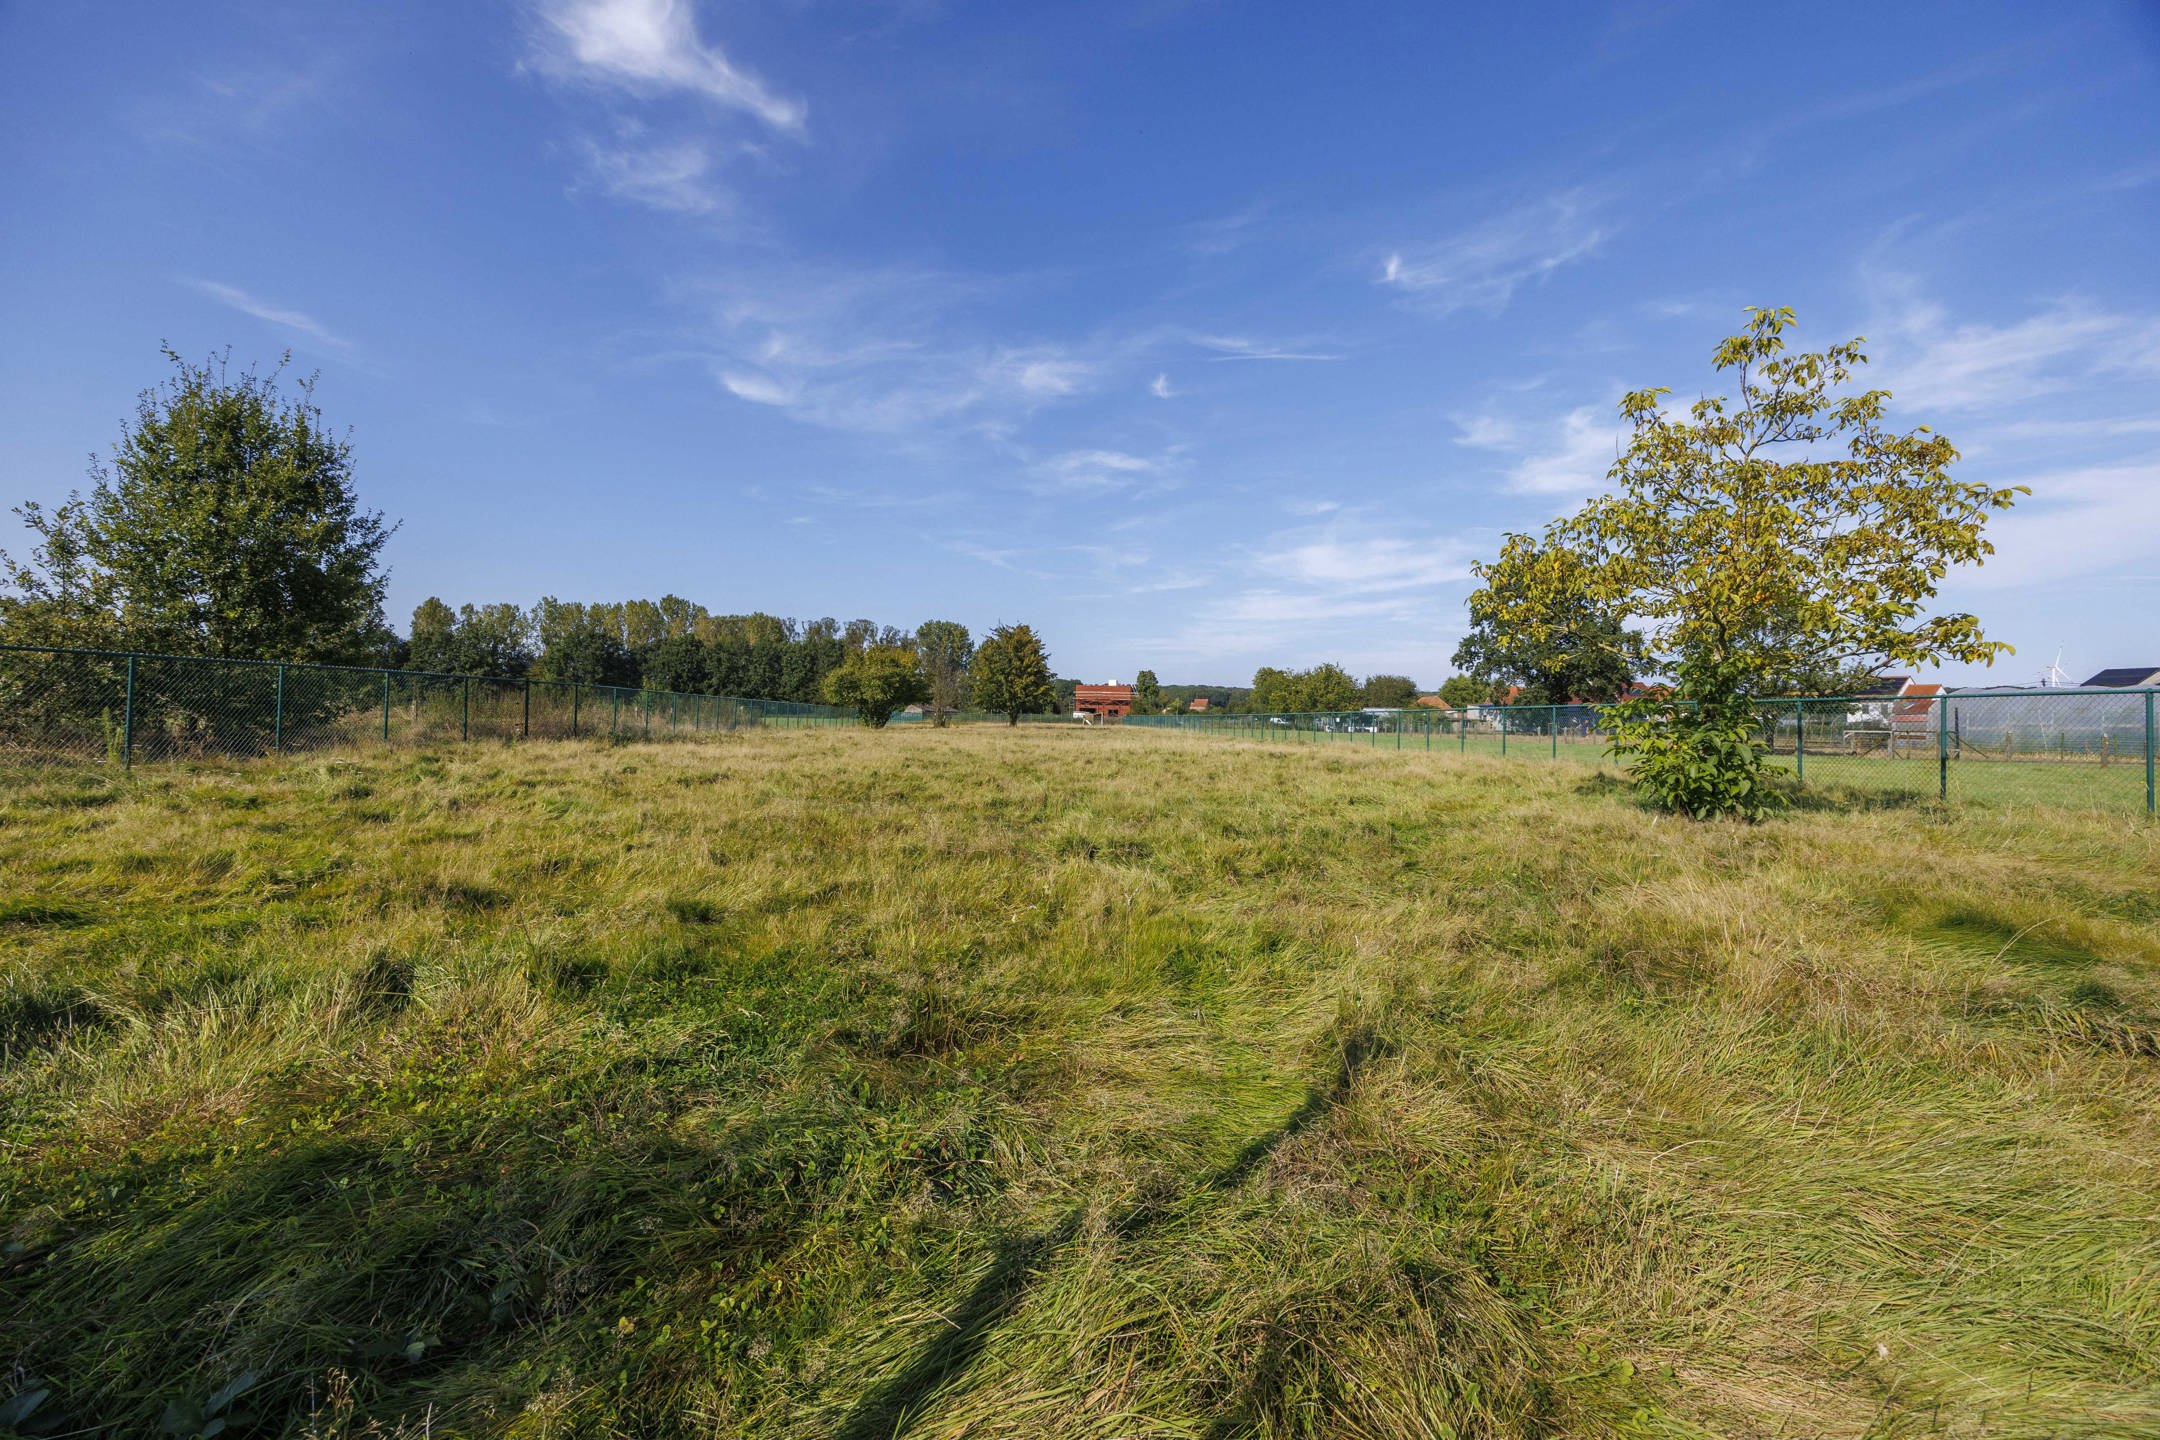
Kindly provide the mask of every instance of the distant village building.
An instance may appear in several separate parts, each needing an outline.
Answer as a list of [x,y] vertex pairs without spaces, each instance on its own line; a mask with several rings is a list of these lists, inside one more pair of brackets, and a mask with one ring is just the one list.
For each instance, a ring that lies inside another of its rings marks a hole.
[[1210,696],[1196,696],[1190,700],[1187,707],[1190,712],[1194,713],[1207,712],[1210,707]]
[[1416,697],[1415,705],[1420,708],[1433,709],[1445,713],[1451,713],[1454,709],[1439,694],[1421,694]]
[[1077,684],[1074,693],[1074,714],[1076,718],[1122,718],[1131,714],[1133,703],[1133,686],[1109,681],[1103,684]]

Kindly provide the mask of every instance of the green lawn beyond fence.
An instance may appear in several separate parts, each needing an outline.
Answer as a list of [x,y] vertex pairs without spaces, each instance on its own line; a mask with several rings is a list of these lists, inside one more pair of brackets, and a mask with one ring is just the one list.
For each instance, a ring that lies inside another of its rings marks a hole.
[[567,682],[132,653],[0,646],[0,764],[111,763],[125,767],[141,761],[249,757],[373,744],[419,745],[459,739],[604,736],[660,738],[765,726],[810,726],[852,723],[854,712],[828,706]]
[[[1982,690],[1927,697],[1837,697],[1761,701],[1762,736],[1774,763],[1795,772],[1802,783],[1886,795],[2155,810],[2155,690],[2076,689]],[[1608,754],[1604,706],[1481,706],[1448,713],[1422,709],[1303,713],[1132,716],[1127,725],[1290,743],[1341,743],[1532,759],[1595,761]]]

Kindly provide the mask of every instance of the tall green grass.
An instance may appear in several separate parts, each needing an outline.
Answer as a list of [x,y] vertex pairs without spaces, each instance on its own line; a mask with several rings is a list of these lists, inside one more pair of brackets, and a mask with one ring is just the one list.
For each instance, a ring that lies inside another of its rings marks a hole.
[[2035,809],[1873,808],[1826,796],[1754,829],[1661,820],[1596,769],[1338,747],[1234,745],[1073,729],[754,734],[697,746],[534,745],[201,770],[36,774],[0,782],[0,1383],[26,1431],[527,1436],[2125,1436],[2160,1432],[2160,840],[2145,821]]

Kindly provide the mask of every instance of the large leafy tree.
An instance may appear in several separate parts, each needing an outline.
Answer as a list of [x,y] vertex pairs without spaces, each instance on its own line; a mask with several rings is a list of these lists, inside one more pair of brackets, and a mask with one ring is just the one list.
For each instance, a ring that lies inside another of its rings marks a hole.
[[143,393],[110,458],[92,465],[93,488],[48,511],[31,502],[15,512],[39,539],[30,563],[0,556],[8,593],[3,614],[11,637],[109,643],[214,656],[303,661],[352,661],[380,656],[384,634],[380,550],[396,528],[360,505],[354,488],[350,444],[326,428],[309,377],[288,394],[280,385],[283,369],[231,377],[223,359],[196,366],[165,350],[174,372],[164,384]]
[[1293,709],[1309,712],[1335,712],[1356,709],[1361,704],[1360,686],[1345,668],[1333,663],[1324,663],[1294,674],[1292,678]]
[[952,712],[961,708],[968,669],[973,655],[973,640],[966,626],[954,621],[932,620],[920,625],[915,633],[916,648],[929,684],[926,707],[935,726],[945,726]]
[[1614,490],[1548,527],[1541,542],[1511,536],[1498,561],[1482,570],[1485,611],[1500,626],[1552,644],[1558,598],[1574,595],[1606,616],[1626,615],[1641,625],[1650,665],[1677,680],[1676,704],[1649,700],[1629,706],[1616,740],[1653,799],[1693,814],[1759,814],[1769,802],[1747,702],[1830,667],[1990,662],[2010,647],[1987,639],[1970,613],[1930,614],[1937,583],[1953,566],[1980,563],[1992,550],[1984,527],[2024,491],[1957,480],[1953,445],[1926,426],[1903,432],[1884,423],[1888,392],[1848,388],[1866,359],[1858,339],[1817,353],[1787,354],[1784,333],[1795,321],[1789,309],[1755,309],[1745,329],[1717,346],[1712,363],[1733,378],[1738,397],[1704,397],[1677,415],[1663,407],[1664,388],[1632,392],[1620,406],[1633,435],[1609,475]]
[[823,686],[828,703],[856,710],[862,725],[882,729],[898,711],[911,704],[923,702],[930,694],[930,682],[914,649],[897,645],[873,644],[849,658],[824,678]]
[[[538,647],[535,672],[548,680],[623,686],[636,685],[638,678],[636,664],[607,607],[568,602],[545,596],[532,612]],[[414,630],[418,633],[420,620],[416,611]]]
[[1456,675],[1444,680],[1438,692],[1439,696],[1447,705],[1459,709],[1484,702],[1489,693],[1489,685],[1472,676]]
[[1022,714],[1045,713],[1055,707],[1057,694],[1052,673],[1041,641],[1029,625],[996,625],[977,649],[969,672],[974,701],[982,709],[1005,715],[1013,725]]
[[1419,691],[1412,678],[1398,675],[1374,675],[1367,677],[1361,689],[1361,697],[1365,705],[1393,709],[1407,708],[1414,705]]
[[1158,677],[1152,669],[1143,669],[1136,676],[1133,688],[1133,709],[1139,714],[1155,714],[1161,712],[1164,704],[1162,691]]
[[1325,663],[1300,671],[1285,671],[1272,667],[1263,667],[1254,674],[1251,708],[1257,713],[1345,711],[1359,707],[1361,692],[1359,684],[1344,667],[1331,663]]
[[1471,626],[1454,653],[1452,661],[1492,694],[1519,685],[1521,702],[1561,704],[1575,700],[1608,701],[1623,695],[1643,664],[1641,634],[1626,627],[1610,603],[1592,592],[1590,572],[1580,556],[1563,546],[1543,545],[1527,536],[1508,535],[1497,560],[1472,567],[1486,585],[1468,598]]
[[454,611],[438,597],[430,596],[415,608],[407,651],[407,669],[440,674],[521,677],[532,669],[532,617],[512,603],[467,604]]

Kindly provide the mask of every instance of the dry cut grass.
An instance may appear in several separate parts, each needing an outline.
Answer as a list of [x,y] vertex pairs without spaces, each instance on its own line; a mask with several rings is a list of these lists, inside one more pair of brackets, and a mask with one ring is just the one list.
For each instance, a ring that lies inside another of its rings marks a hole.
[[531,744],[239,768],[24,776],[0,786],[0,1357],[25,1429],[343,1435],[952,1437],[2126,1436],[2160,1431],[2160,839],[2136,817],[1811,805],[1756,829],[1662,821],[1586,768],[1115,733],[987,729],[765,734],[673,747]]

